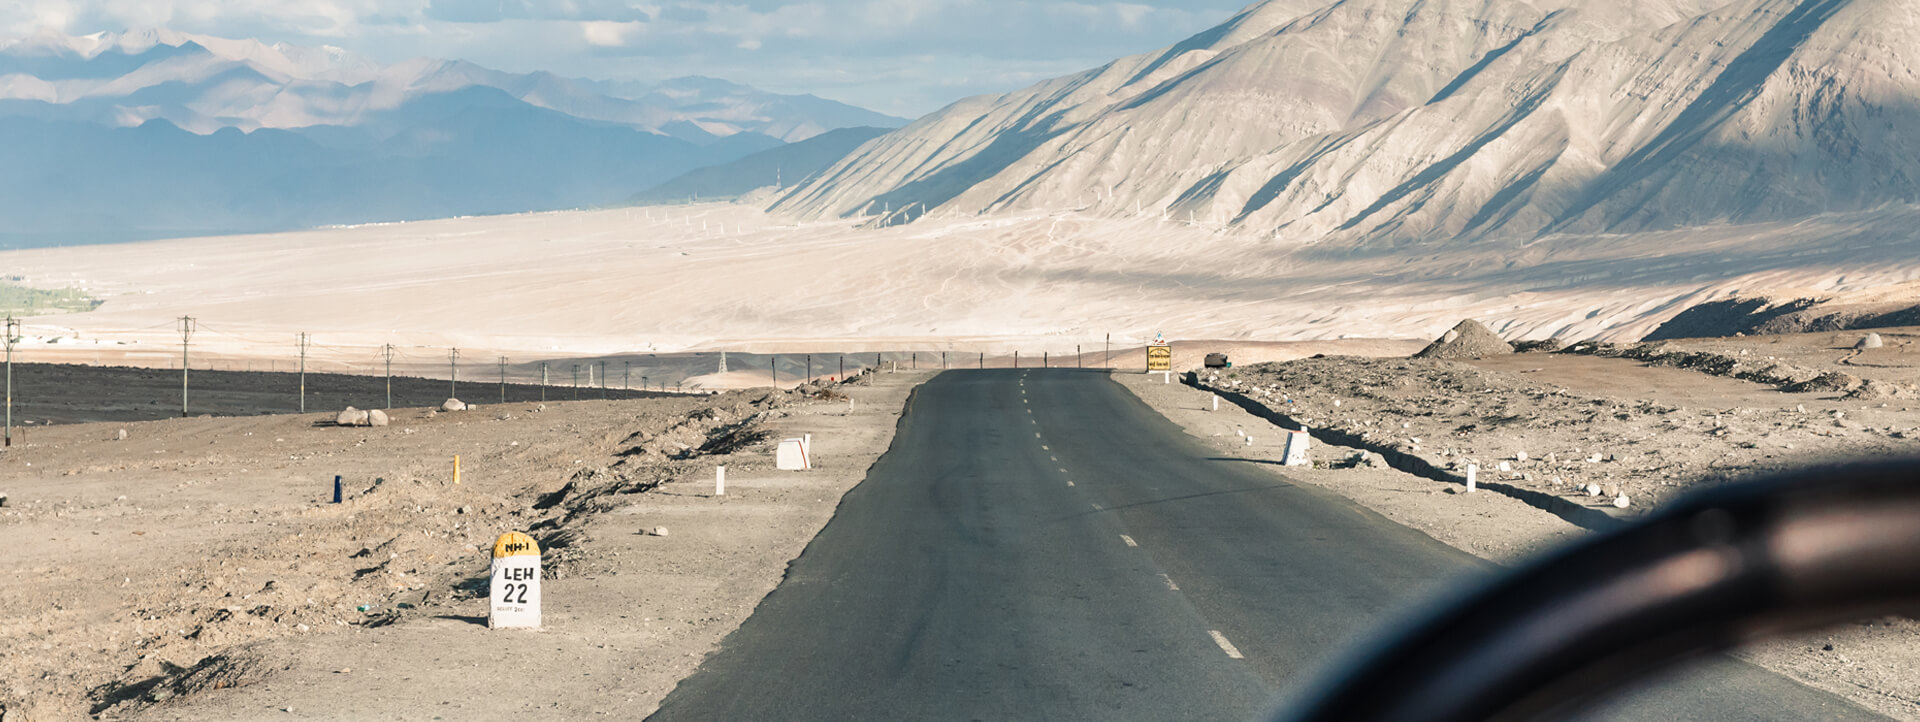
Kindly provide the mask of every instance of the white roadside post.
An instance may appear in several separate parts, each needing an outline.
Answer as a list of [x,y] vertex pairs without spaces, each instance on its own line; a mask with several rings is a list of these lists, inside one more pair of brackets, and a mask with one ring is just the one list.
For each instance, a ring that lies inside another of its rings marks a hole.
[[722,465],[716,467],[715,494],[716,497],[725,495],[726,467]]
[[1475,493],[1477,486],[1477,476],[1478,468],[1477,464],[1468,464],[1466,472],[1466,484],[1468,493]]
[[1311,466],[1309,449],[1311,441],[1310,431],[1304,429],[1297,431],[1286,431],[1287,436],[1283,453],[1283,466]]
[[494,545],[490,579],[489,612],[488,622],[490,628],[539,628],[541,624],[541,557],[537,544],[528,535],[518,532],[508,532],[500,536]]
[[1220,399],[1217,394],[1212,396],[1212,411],[1218,411],[1219,409]]

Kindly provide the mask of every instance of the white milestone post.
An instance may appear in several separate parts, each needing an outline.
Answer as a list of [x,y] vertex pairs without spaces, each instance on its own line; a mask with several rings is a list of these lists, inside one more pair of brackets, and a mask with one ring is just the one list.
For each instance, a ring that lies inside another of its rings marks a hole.
[[500,536],[494,545],[490,581],[489,628],[539,628],[541,624],[541,555],[537,545],[528,535],[518,532],[509,532]]
[[716,497],[725,496],[726,470],[726,465],[716,466],[715,493]]
[[1311,439],[1310,432],[1304,428],[1297,431],[1286,431],[1287,437],[1283,453],[1283,466],[1310,466],[1310,445]]
[[1466,471],[1466,483],[1467,493],[1475,493],[1477,486],[1477,480],[1478,464],[1468,464]]

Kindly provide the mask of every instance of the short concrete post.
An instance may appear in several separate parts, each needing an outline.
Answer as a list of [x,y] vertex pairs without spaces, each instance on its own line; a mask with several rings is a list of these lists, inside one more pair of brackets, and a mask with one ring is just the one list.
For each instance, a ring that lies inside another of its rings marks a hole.
[[715,492],[716,497],[725,495],[726,467],[722,465],[716,467]]
[[1212,411],[1218,411],[1219,409],[1220,399],[1217,394],[1212,396]]
[[1467,493],[1474,493],[1477,488],[1477,476],[1478,468],[1477,464],[1468,464],[1466,472],[1466,479]]

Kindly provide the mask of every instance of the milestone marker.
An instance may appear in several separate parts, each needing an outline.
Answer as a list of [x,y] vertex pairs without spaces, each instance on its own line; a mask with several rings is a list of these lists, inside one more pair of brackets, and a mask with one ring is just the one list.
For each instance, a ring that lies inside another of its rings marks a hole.
[[541,558],[538,546],[531,537],[519,532],[508,532],[500,536],[494,545],[491,569],[488,624],[490,628],[539,628],[541,624]]

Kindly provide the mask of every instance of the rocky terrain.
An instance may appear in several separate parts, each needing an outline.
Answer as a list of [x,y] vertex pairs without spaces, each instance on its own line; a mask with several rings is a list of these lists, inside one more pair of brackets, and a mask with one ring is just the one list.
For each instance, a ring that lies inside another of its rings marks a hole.
[[[1310,427],[1316,440],[1314,469],[1286,469],[1287,477],[1326,486],[1442,541],[1501,564],[1514,564],[1572,538],[1616,525],[1686,491],[1821,461],[1920,455],[1920,402],[1910,390],[1920,378],[1920,360],[1908,354],[1920,328],[1881,329],[1879,349],[1855,349],[1866,334],[1854,332],[1697,339],[1630,345],[1580,344],[1559,353],[1540,350],[1447,360],[1370,356],[1317,356],[1224,370],[1198,370],[1197,383],[1184,386],[1119,377],[1149,404],[1232,456],[1277,465],[1284,447],[1277,428]],[[1865,620],[1801,636],[1764,642],[1738,650],[1737,655],[1900,719],[1920,719],[1920,620],[1897,617]],[[1464,493],[1466,465],[1478,465],[1479,493]],[[1890,395],[1857,393],[1869,383],[1898,391]],[[1354,353],[1329,344],[1320,353]],[[1212,411],[1211,392],[1227,401]]]
[[[543,545],[555,620],[608,613],[565,591],[571,578],[605,573],[620,555],[593,541],[607,534],[596,522],[676,483],[712,486],[714,464],[731,464],[737,473],[733,496],[791,511],[713,523],[750,523],[804,541],[830,494],[767,498],[752,473],[765,470],[784,418],[826,410],[853,419],[843,392],[857,392],[880,404],[862,412],[889,430],[903,387],[878,396],[864,386],[629,400],[479,404],[461,412],[402,407],[383,428],[335,427],[333,413],[71,424],[36,429],[0,454],[0,541],[15,552],[4,565],[0,604],[12,611],[0,623],[0,717],[8,720],[168,714],[181,704],[213,704],[185,715],[203,719],[216,712],[247,720],[264,712],[193,699],[211,690],[239,691],[298,669],[297,661],[347,649],[372,664],[363,633],[418,624],[483,625],[489,545],[502,531],[525,530]],[[696,574],[741,576],[717,599],[737,618],[751,608],[798,546],[761,541]],[[698,626],[703,633],[666,642],[702,650],[731,627]],[[871,461],[846,460],[845,449],[827,457],[858,470]],[[61,389],[84,390],[96,383],[78,377]],[[641,533],[663,536],[670,528],[647,525]],[[344,501],[330,504],[337,475]],[[82,368],[72,373],[105,377],[111,372]],[[353,699],[340,699],[333,714],[352,708]],[[350,675],[351,663],[326,671]]]

